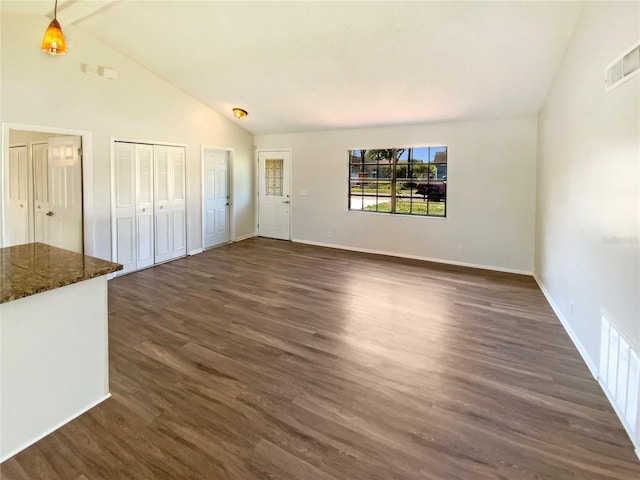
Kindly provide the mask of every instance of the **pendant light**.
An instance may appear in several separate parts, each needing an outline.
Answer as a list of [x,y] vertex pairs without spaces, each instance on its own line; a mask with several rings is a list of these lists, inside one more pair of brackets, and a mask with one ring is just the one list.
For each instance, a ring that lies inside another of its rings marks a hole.
[[43,36],[41,47],[43,51],[52,55],[62,55],[66,54],[66,45],[64,36],[60,25],[57,19],[57,0],[55,0],[54,18],[49,25]]

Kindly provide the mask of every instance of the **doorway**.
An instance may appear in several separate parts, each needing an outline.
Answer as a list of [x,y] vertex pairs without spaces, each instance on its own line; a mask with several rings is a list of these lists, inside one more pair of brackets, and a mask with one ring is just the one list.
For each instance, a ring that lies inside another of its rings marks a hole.
[[3,163],[4,207],[3,237],[2,246],[9,246],[34,242],[39,242],[80,253],[84,253],[83,211],[82,136],[9,128],[8,133],[9,152],[8,161]]
[[209,147],[202,147],[202,159],[203,217],[202,221],[203,229],[203,250],[226,243],[231,240],[231,208],[232,208],[230,187],[231,159],[231,151]]
[[291,151],[258,151],[258,236],[287,240],[290,240],[290,227],[291,205],[290,185]]

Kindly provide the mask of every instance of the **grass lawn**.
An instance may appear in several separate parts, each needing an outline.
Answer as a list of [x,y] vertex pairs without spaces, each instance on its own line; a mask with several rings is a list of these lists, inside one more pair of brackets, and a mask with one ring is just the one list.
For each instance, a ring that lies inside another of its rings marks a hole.
[[[398,199],[396,203],[396,213],[403,214],[408,214],[410,213],[420,215],[441,216],[445,216],[445,202],[427,202],[420,200],[415,200],[412,204],[408,201],[400,200]],[[376,205],[365,206],[363,210],[367,211],[390,212],[390,202],[378,203],[376,210]]]
[[[350,190],[351,194],[358,194],[362,193],[369,194],[391,194],[391,187],[387,184],[381,184],[377,190],[374,188],[368,188],[356,187],[352,186]],[[398,195],[411,195],[411,189],[398,189],[397,192]],[[415,193],[415,187],[412,192]]]
[[390,186],[382,186],[377,190],[374,188],[367,188],[351,187],[351,193],[354,194],[366,193],[373,194],[377,194],[375,193],[384,194],[390,194],[391,190]]

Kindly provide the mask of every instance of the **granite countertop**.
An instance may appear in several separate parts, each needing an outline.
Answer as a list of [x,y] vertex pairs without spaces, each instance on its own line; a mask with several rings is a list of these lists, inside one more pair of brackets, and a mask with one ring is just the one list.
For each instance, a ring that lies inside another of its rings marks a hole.
[[122,265],[40,243],[31,243],[12,247],[0,248],[0,304],[8,302],[68,285],[111,273],[123,269]]

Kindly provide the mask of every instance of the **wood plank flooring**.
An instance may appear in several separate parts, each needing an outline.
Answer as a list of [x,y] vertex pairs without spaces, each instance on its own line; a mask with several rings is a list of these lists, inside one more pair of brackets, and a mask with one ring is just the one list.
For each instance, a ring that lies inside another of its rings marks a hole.
[[122,277],[109,282],[111,398],[1,465],[1,479],[170,479],[423,480],[640,479],[640,464],[619,421],[537,287],[529,277],[374,256],[265,239],[251,239]]

